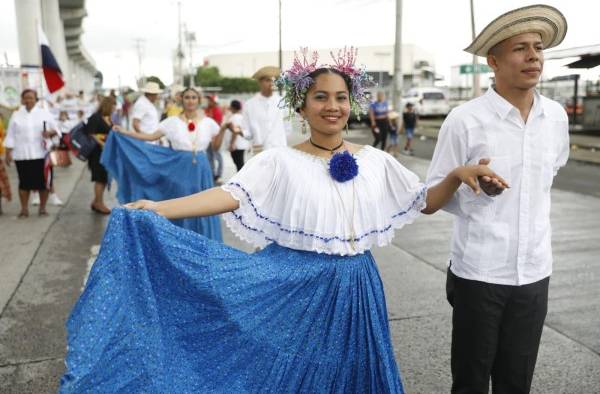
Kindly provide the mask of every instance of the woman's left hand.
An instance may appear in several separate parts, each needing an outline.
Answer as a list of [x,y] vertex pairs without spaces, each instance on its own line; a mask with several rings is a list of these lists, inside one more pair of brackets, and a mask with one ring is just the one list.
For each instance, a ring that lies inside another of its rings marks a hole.
[[510,187],[507,182],[488,167],[487,165],[480,164],[478,165],[470,165],[458,167],[454,171],[455,176],[463,183],[470,187],[476,194],[479,194],[481,190],[478,180],[479,177],[487,179],[496,184],[499,189],[504,189]]

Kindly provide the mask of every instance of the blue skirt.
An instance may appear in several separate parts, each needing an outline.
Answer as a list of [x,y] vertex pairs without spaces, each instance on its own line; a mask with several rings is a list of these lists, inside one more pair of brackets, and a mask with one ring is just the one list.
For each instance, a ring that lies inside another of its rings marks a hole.
[[[157,201],[187,196],[213,187],[213,175],[205,153],[201,152],[194,157],[192,152],[182,151],[176,151],[165,147],[154,145],[122,135],[116,132],[110,132],[102,152],[101,163],[107,171],[111,179],[115,179],[118,185],[117,196],[118,201],[122,204],[142,199]],[[222,241],[220,222],[217,216],[171,220],[175,224],[184,228],[189,229],[212,239]]]
[[76,304],[67,323],[68,345],[65,373],[61,380],[60,393],[298,393],[403,393],[391,343],[383,287],[371,253],[343,257],[294,250],[273,244],[258,252],[249,254],[172,225],[165,219],[150,212],[114,209],[98,257],[93,266],[85,290]]

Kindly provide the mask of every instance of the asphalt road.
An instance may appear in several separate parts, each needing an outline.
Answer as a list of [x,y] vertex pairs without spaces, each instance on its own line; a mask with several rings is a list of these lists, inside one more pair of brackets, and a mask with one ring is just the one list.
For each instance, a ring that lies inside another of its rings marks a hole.
[[[562,190],[575,192],[596,197],[600,197],[600,166],[571,160],[563,167],[555,178],[553,187]],[[424,141],[417,136],[413,141],[414,153],[415,157],[431,160],[436,143],[436,139],[426,138]],[[354,129],[350,139],[354,142],[361,144],[370,144],[373,140],[369,129]],[[402,148],[405,141],[402,134],[399,139]]]

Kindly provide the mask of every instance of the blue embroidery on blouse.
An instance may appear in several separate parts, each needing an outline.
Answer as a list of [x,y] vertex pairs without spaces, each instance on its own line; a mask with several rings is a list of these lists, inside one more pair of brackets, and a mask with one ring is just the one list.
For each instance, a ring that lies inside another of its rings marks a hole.
[[[387,225],[385,228],[380,230],[376,229],[369,231],[360,236],[354,238],[354,240],[350,239],[343,239],[337,236],[327,237],[306,232],[303,230],[290,229],[283,227],[280,223],[261,214],[255,206],[249,193],[242,185],[236,182],[231,182],[227,184],[232,185],[237,187],[244,192],[249,203],[253,209],[257,217],[269,223],[277,226],[283,232],[291,234],[295,233],[309,237],[315,238],[327,243],[333,240],[337,240],[343,242],[357,242],[370,235],[376,233],[384,233],[392,228],[392,224]],[[423,186],[416,197],[411,204],[409,208],[392,215],[392,219],[402,216],[406,214],[415,208],[419,201],[421,201],[425,195],[427,188]],[[243,222],[243,216],[236,214],[234,210],[232,214],[240,223],[244,227],[248,230],[265,234],[262,230],[250,226]],[[269,241],[275,241],[267,237],[265,237]]]

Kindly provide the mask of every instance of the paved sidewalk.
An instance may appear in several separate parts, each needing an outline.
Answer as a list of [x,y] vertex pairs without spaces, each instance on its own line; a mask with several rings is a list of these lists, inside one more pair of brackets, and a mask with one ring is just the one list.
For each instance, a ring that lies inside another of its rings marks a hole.
[[[0,218],[0,247],[3,252],[0,258],[0,300],[2,307],[0,318],[0,393],[36,393],[55,392],[64,367],[65,341],[64,323],[80,291],[82,282],[88,270],[87,261],[91,254],[90,248],[99,243],[107,218],[93,214],[89,208],[92,192],[89,174],[83,167],[83,163],[75,162],[74,166],[57,173],[57,191],[68,203],[64,209],[50,208],[50,216],[46,218],[31,217],[23,222],[14,219],[18,210],[17,202],[5,206],[7,213]],[[553,213],[555,270],[551,281],[549,309],[533,384],[533,393],[596,393],[600,385],[600,233],[600,199],[569,192],[554,190],[553,195]],[[396,354],[407,393],[448,393],[450,385],[449,354],[450,350],[451,310],[445,299],[445,263],[448,252],[452,217],[442,212],[431,216],[425,216],[398,232],[393,245],[373,250],[384,282],[391,328]],[[426,160],[403,156],[400,161],[423,178],[428,165]],[[248,251],[253,250],[224,229],[225,242]],[[225,179],[233,173],[233,163],[228,155],[224,154],[226,165]],[[294,141],[306,137],[297,135]]]

